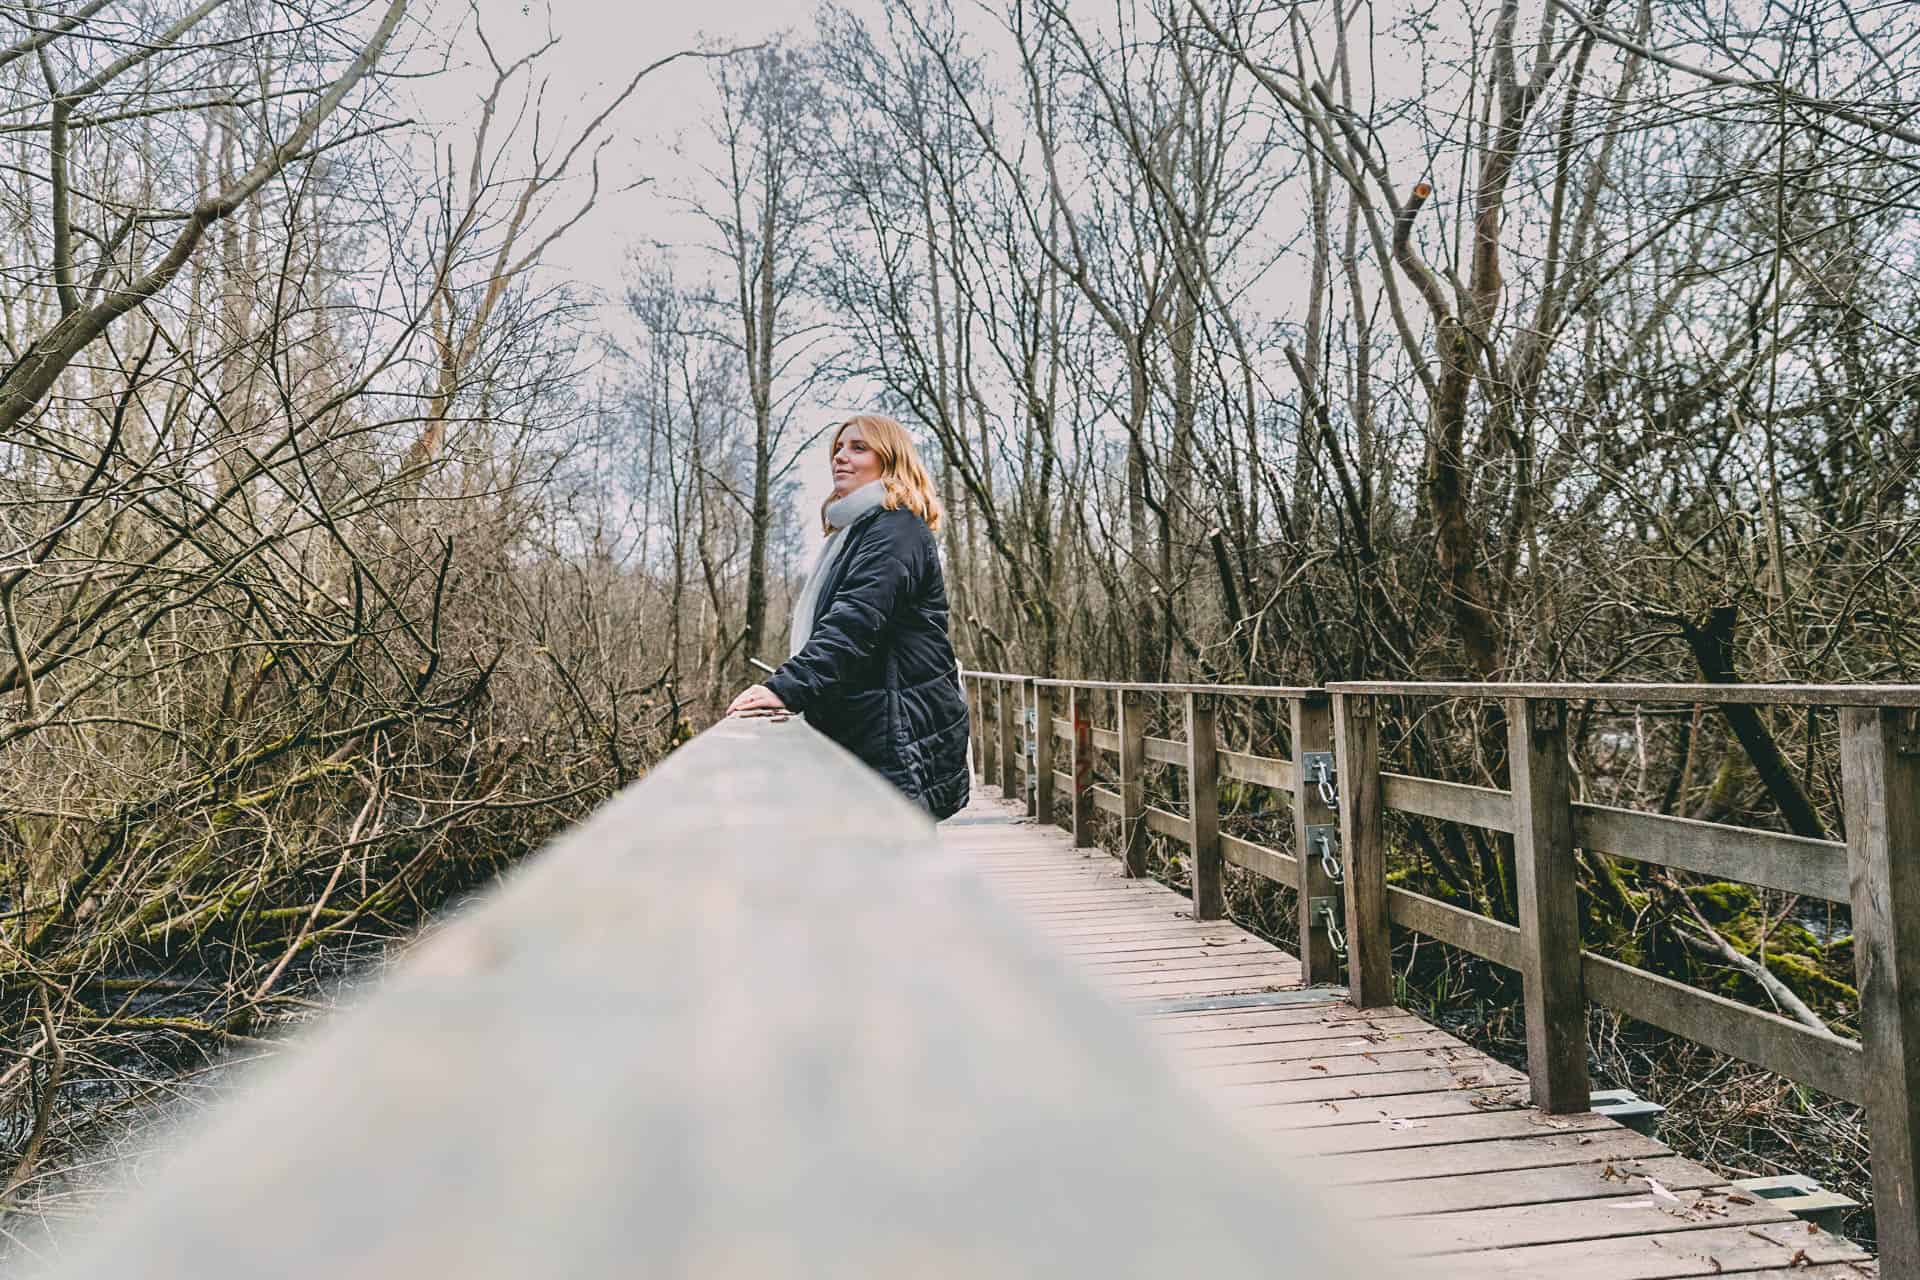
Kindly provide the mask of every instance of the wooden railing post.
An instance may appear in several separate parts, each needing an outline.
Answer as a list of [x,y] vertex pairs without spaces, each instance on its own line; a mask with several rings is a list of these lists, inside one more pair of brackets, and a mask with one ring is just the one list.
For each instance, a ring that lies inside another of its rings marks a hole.
[[1920,1275],[1920,735],[1908,710],[1856,707],[1839,708],[1841,762],[1856,970],[1859,989],[1864,1091],[1881,1274],[1888,1276]]
[[1016,765],[1016,745],[1014,711],[1012,691],[1014,687],[1010,681],[1002,680],[997,682],[1000,773],[997,781],[1004,799],[1014,799],[1014,772]]
[[996,728],[989,714],[989,682],[975,678],[973,692],[974,710],[972,728],[975,736],[980,778],[983,786],[994,781]]
[[1566,749],[1566,703],[1559,699],[1510,698],[1504,703],[1509,725],[1509,763],[1514,811],[1514,840],[1528,1062],[1533,1104],[1548,1113],[1580,1112],[1589,1109],[1590,1089],[1587,1067],[1586,1010],[1581,968],[1581,933],[1573,852],[1571,769]]
[[1094,756],[1088,702],[1092,691],[1076,686],[1069,689],[1069,716],[1072,728],[1071,763],[1072,780],[1070,828],[1077,848],[1091,848],[1094,838],[1092,824],[1092,788]]
[[1125,873],[1133,878],[1146,875],[1146,852],[1148,831],[1145,823],[1144,770],[1146,717],[1144,700],[1140,691],[1130,688],[1122,691],[1119,701],[1118,732],[1120,741],[1121,845]]
[[971,769],[977,776],[980,766],[980,740],[978,730],[979,722],[975,684],[962,668],[958,674],[962,696],[968,715],[968,757]]
[[1386,848],[1379,757],[1379,729],[1374,699],[1365,695],[1334,694],[1333,700],[1339,803],[1340,850],[1344,869],[1345,929],[1349,954],[1347,964],[1350,1003],[1361,1009],[1393,1005],[1391,938],[1386,896]]
[[1023,722],[1024,747],[1021,756],[1022,787],[1028,817],[1033,817],[1038,815],[1038,766],[1040,728],[1035,699],[1037,688],[1033,677],[1025,677],[1020,684],[1021,702],[1020,717]]
[[1032,756],[1035,765],[1036,779],[1032,791],[1035,815],[1043,825],[1053,825],[1055,808],[1053,687],[1035,682],[1032,686],[1036,737]]
[[1219,919],[1224,915],[1223,860],[1219,832],[1217,736],[1214,697],[1190,691],[1185,694],[1185,723],[1190,808],[1191,886],[1195,920]]
[[1334,811],[1326,805],[1308,763],[1309,754],[1333,751],[1331,708],[1326,694],[1313,694],[1290,699],[1292,737],[1294,842],[1298,865],[1296,884],[1300,958],[1303,985],[1338,983],[1340,977],[1339,962],[1325,918],[1316,916],[1312,907],[1316,899],[1332,900],[1336,891],[1311,828],[1331,826],[1336,821]]

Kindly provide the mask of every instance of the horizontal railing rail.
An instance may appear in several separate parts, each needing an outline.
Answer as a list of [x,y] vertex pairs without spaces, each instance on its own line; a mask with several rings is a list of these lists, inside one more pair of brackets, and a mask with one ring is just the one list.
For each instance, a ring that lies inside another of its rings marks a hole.
[[1328,693],[1386,695],[1591,700],[1613,703],[1881,707],[1920,708],[1920,685],[1729,683],[1549,683],[1399,682],[1357,681],[1328,683]]
[[182,1135],[52,1272],[65,1277],[511,1277],[874,1275],[1270,1276],[1277,1255],[1304,1274],[1386,1274],[1257,1150],[1179,1087],[1130,1016],[1102,1002],[1020,926],[971,864],[942,854],[931,822],[876,775],[798,720],[732,719],[702,734],[416,947],[368,997],[305,1038]]
[[[1391,926],[1426,935],[1521,973],[1530,1075],[1535,1103],[1550,1112],[1587,1109],[1586,1009],[1591,1002],[1866,1108],[1879,1233],[1886,1274],[1920,1274],[1920,779],[1920,686],[1378,682],[1337,682],[1323,689],[1059,680],[1048,677],[973,688],[976,723],[998,728],[977,760],[983,777],[1051,823],[1061,789],[1077,844],[1092,844],[1091,811],[1119,819],[1118,852],[1131,874],[1145,874],[1149,832],[1187,846],[1196,918],[1223,912],[1222,864],[1235,864],[1294,890],[1306,981],[1346,980],[1352,1001],[1364,1008],[1392,1003]],[[1861,1039],[1849,1039],[1583,949],[1574,874],[1576,849],[1842,904],[1852,913]],[[1576,801],[1566,738],[1569,702],[1622,705],[1837,707],[1845,840],[1813,838]],[[1497,699],[1504,709],[1511,787],[1502,789],[1382,770],[1378,702],[1391,698]],[[1482,828],[1512,842],[1519,920],[1516,925],[1386,882],[1388,812]],[[1292,759],[1231,752],[1218,742],[1216,706],[1240,694],[1287,699],[1292,713]],[[1269,788],[1294,809],[1292,852],[1220,834],[1218,787],[1223,778]],[[1184,816],[1147,803],[1140,777],[1148,762],[1181,771],[1190,811]],[[1140,700],[1155,695],[1182,699],[1186,740],[1146,735]],[[1092,725],[1081,696],[1098,690],[1114,699],[1114,727]],[[1118,789],[1094,784],[1094,760],[1115,758]],[[1326,927],[1338,918],[1348,954],[1335,955]],[[1051,757],[1064,741],[1073,767],[1056,771]],[[1339,833],[1331,848],[1310,843],[1332,827]],[[1320,788],[1329,752],[1333,788]],[[1069,714],[1053,715],[1062,695]]]
[[[1334,903],[1338,890],[1326,859],[1306,858],[1219,831],[1217,790],[1222,781],[1267,788],[1283,799],[1293,821],[1296,848],[1306,845],[1310,829],[1330,828],[1335,818],[1316,779],[1301,772],[1292,759],[1226,750],[1213,741],[1219,704],[1233,698],[1285,702],[1294,752],[1332,753],[1329,696],[1308,687],[1125,682],[965,673],[974,723],[975,765],[984,780],[1023,795],[1029,815],[1053,814],[1057,794],[1068,796],[1069,824],[1080,847],[1093,844],[1093,815],[1100,812],[1120,820],[1125,863],[1132,874],[1145,874],[1148,834],[1159,834],[1189,845],[1196,917],[1207,920],[1224,914],[1223,868],[1230,863],[1283,881],[1306,902]],[[1298,947],[1306,982],[1337,982],[1339,925],[1331,909],[1304,913]],[[1143,776],[1148,763],[1181,769],[1191,780],[1191,813],[1183,815],[1145,803]],[[1180,741],[1147,734],[1144,698],[1179,698],[1188,734]],[[1089,697],[1110,696],[1119,708],[1115,726],[1094,725],[1085,711]],[[1095,781],[1098,759],[1112,760],[1117,788]],[[1069,769],[1055,769],[1056,746],[1066,743]]]
[[1124,682],[1028,677],[1037,685],[1058,688],[1075,688],[1091,690],[1126,691],[1141,693],[1196,693],[1220,696],[1239,696],[1269,698],[1292,698],[1321,693],[1316,689],[1286,686],[1234,685]]

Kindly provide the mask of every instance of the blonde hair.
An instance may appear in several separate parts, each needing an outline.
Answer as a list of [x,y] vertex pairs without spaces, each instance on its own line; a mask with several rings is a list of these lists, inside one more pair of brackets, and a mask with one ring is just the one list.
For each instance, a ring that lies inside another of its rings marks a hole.
[[[860,428],[863,438],[881,462],[881,479],[885,486],[884,508],[890,510],[904,507],[920,517],[932,531],[939,531],[943,510],[929,476],[905,427],[894,418],[877,414],[858,414],[838,425],[829,443],[830,454],[837,446],[844,431],[851,426]],[[823,532],[831,532],[824,503],[820,514]]]

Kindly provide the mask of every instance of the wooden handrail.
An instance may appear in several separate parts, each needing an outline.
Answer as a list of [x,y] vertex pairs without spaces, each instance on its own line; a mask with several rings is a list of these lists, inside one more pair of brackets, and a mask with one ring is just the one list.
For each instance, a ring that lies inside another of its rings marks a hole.
[[1101,680],[1030,677],[1035,684],[1055,688],[1124,691],[1144,693],[1179,694],[1196,693],[1223,696],[1239,696],[1269,698],[1294,698],[1321,692],[1309,687],[1102,681]]
[[1330,692],[1371,695],[1592,700],[1649,704],[1723,704],[1805,706],[1920,707],[1920,685],[1887,685],[1857,684],[1835,685],[1763,683],[1737,684],[1637,683],[1600,684],[1572,683],[1380,682],[1330,682],[1326,687]]
[[251,1276],[320,1280],[354,1277],[1034,1275],[1059,1271],[1126,1277],[1271,1275],[1275,1256],[1303,1274],[1385,1274],[1212,1110],[1192,1105],[1129,1016],[1098,999],[1020,927],[973,866],[942,855],[931,822],[874,774],[798,720],[734,719],[709,730],[517,870],[481,902],[426,938],[367,999],[318,1028],[191,1127],[51,1274],[155,1280]]

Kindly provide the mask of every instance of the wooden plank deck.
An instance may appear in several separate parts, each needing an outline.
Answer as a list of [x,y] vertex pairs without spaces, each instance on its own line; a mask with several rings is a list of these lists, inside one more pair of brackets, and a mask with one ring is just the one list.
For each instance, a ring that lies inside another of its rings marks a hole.
[[1067,832],[1038,824],[976,783],[974,804],[941,827],[943,842],[977,862],[1004,901],[1097,989],[1145,1019],[1179,1074],[1275,1151],[1301,1181],[1329,1188],[1335,1201],[1360,1217],[1392,1221],[1383,1234],[1449,1275],[1567,1280],[1651,1280],[1714,1276],[1828,1278],[1878,1275],[1866,1251],[1727,1186],[1724,1177],[1611,1120],[1591,1115],[1548,1116],[1528,1106],[1526,1077],[1402,1010],[1354,1011],[1333,988],[1302,989],[1296,958],[1228,922],[1195,922],[1185,897],[1151,880],[1126,879],[1118,861],[1103,849],[1076,850]]

